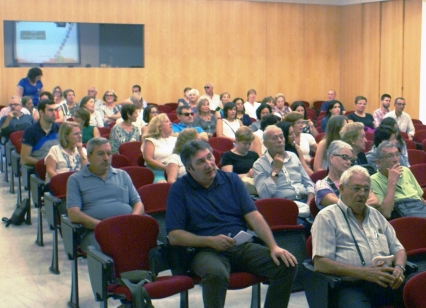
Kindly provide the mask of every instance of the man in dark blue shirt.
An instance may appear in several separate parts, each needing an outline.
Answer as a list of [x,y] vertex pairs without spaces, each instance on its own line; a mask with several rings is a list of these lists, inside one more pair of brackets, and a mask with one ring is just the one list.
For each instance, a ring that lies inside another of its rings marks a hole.
[[[270,284],[264,307],[287,307],[296,270],[297,259],[291,254],[277,245],[267,223],[257,210],[244,185],[236,174],[224,172],[217,169],[211,147],[203,141],[191,141],[185,145],[181,153],[181,159],[187,170],[187,174],[174,183],[170,190],[167,204],[166,227],[170,244],[180,246],[191,246],[196,248],[196,253],[191,263],[191,271],[202,278],[204,307],[224,307],[230,272],[243,271],[270,278]],[[233,237],[241,231],[247,231],[247,224],[252,228],[267,247],[251,242],[247,242],[237,245]]]
[[[14,95],[10,97],[9,106],[10,110],[7,115],[2,117],[0,120],[0,132],[7,138],[10,133],[14,131],[22,130],[29,126],[33,124],[33,117],[28,114],[24,114],[22,111],[22,107],[19,97]],[[6,134],[6,128],[8,128],[7,131],[8,134]]]

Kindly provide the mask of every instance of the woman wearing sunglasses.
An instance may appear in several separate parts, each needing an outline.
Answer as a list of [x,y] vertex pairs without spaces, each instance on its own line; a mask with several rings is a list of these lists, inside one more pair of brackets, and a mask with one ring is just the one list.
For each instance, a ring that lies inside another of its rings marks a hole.
[[[316,182],[314,187],[315,189],[315,195],[316,205],[320,210],[329,205],[337,203],[339,196],[340,178],[344,171],[345,171],[351,167],[353,158],[353,150],[352,146],[345,142],[340,140],[335,140],[330,145],[327,152],[327,158],[329,162],[329,171],[327,176],[323,179]],[[372,191],[370,189],[369,197],[366,204],[375,207],[380,207],[379,201]]]

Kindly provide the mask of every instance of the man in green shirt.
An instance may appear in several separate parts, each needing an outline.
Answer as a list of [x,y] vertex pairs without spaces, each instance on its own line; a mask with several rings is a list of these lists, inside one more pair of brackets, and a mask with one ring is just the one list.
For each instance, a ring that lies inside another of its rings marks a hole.
[[379,168],[377,173],[371,177],[371,185],[373,191],[381,203],[382,213],[386,218],[391,218],[393,213],[394,207],[399,203],[409,203],[415,205],[418,209],[416,216],[426,217],[426,202],[422,197],[423,191],[409,168],[400,165],[399,158],[401,154],[398,149],[395,143],[388,141],[384,141],[378,146],[376,154],[376,162]]

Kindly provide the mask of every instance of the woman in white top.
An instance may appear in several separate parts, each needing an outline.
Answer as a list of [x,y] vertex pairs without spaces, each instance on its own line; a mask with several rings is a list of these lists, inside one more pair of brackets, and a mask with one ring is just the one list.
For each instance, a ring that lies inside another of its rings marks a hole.
[[143,135],[143,143],[141,148],[146,165],[148,167],[154,172],[155,177],[154,182],[165,181],[164,172],[166,169],[166,164],[175,146],[177,138],[172,136],[172,124],[166,114],[159,114],[153,118],[148,125],[147,133]]
[[75,122],[67,121],[61,124],[58,134],[59,144],[51,147],[45,159],[46,171],[46,183],[50,182],[51,178],[57,174],[71,171],[80,170],[88,163],[86,150],[82,145],[82,135],[80,125]]
[[303,119],[303,115],[297,112],[293,111],[285,115],[285,121],[292,123],[294,134],[295,135],[294,139],[295,143],[299,145],[304,157],[307,164],[309,164],[311,159],[310,152],[316,152],[317,144],[314,137],[310,134],[304,133],[302,132],[305,125],[305,120]]
[[216,127],[216,133],[217,137],[225,137],[235,141],[235,134],[239,127],[243,126],[242,122],[236,118],[236,107],[233,102],[229,102],[225,104],[223,110],[224,114],[224,118],[217,120]]
[[101,112],[97,110],[95,110],[95,102],[93,97],[90,96],[86,96],[81,100],[80,107],[86,110],[90,115],[89,125],[91,126],[98,127],[104,127],[103,118]]
[[180,157],[180,153],[184,145],[188,142],[194,140],[199,140],[199,136],[197,130],[193,128],[186,128],[180,132],[176,142],[175,147],[173,150],[173,153],[169,158],[166,166],[167,180],[168,183],[173,183],[179,178],[186,174],[186,169],[182,162]]
[[260,103],[256,102],[256,94],[257,96],[256,90],[252,89],[249,89],[247,93],[247,101],[248,102],[244,103],[245,113],[249,115],[251,118],[256,119],[256,111],[257,109],[260,105]]

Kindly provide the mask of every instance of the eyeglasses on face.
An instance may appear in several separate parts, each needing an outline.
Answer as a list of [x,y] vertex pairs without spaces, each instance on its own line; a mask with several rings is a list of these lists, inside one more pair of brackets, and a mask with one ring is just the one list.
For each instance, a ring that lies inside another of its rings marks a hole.
[[354,159],[350,156],[346,154],[336,154],[332,153],[333,156],[341,157],[342,159],[346,161],[351,160],[352,160]]
[[115,95],[111,94],[107,94],[104,96],[109,97],[113,97]]
[[188,113],[190,112],[186,113],[182,113],[180,114],[187,117],[190,116],[194,116],[194,113],[192,112]]
[[396,103],[394,104],[400,106],[404,107],[407,105],[404,103]]
[[370,187],[364,186],[366,187],[362,186],[358,186],[354,185],[356,186],[349,186],[351,190],[355,193],[356,193],[363,192],[361,193],[368,195],[370,191]]
[[16,103],[14,104],[9,104],[10,107],[17,107],[21,105]]
[[390,159],[394,157],[400,157],[401,155],[401,153],[400,152],[396,152],[394,153],[390,153],[386,155],[381,156],[378,158]]

